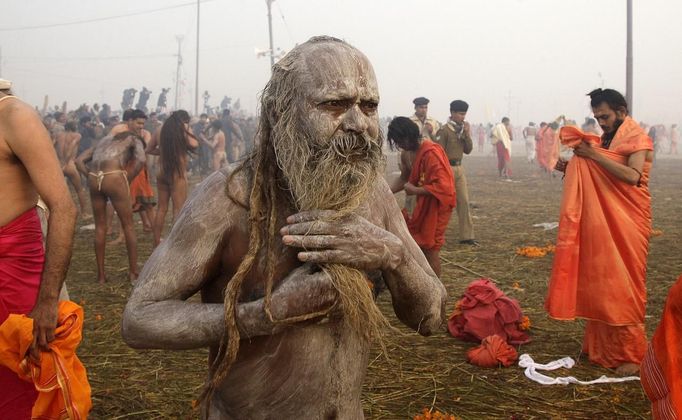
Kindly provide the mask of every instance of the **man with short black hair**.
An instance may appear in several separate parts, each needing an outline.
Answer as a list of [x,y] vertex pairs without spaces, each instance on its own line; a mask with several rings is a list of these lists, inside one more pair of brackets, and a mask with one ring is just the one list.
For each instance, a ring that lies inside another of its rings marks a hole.
[[437,132],[440,130],[440,123],[435,119],[428,116],[428,109],[429,99],[422,97],[417,97],[413,101],[415,111],[414,115],[409,118],[416,123],[420,131],[421,138],[427,137],[433,141],[435,141]]
[[446,152],[454,177],[457,204],[456,205],[458,220],[460,244],[478,245],[474,238],[474,233],[472,217],[470,211],[467,182],[462,162],[463,155],[472,153],[473,147],[473,141],[471,137],[471,129],[469,123],[465,120],[469,106],[464,100],[455,100],[450,103],[450,117],[448,121],[438,132],[436,138],[436,143],[440,144]]

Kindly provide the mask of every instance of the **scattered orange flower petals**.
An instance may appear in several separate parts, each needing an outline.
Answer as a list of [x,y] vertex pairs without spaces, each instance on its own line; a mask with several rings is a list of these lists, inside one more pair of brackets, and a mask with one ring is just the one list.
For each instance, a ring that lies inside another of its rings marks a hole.
[[549,253],[554,253],[556,249],[555,245],[549,244],[548,246],[542,247],[531,246],[518,248],[517,249],[515,254],[525,256],[531,258],[539,258],[543,257]]
[[102,315],[98,314],[96,314],[95,317],[96,320],[99,321],[103,319]]
[[520,290],[521,289],[520,284],[519,282],[514,282],[512,286],[512,288],[516,290]]
[[414,416],[413,420],[461,420],[454,415],[450,414],[441,413],[440,411],[436,411],[432,412],[428,409],[424,408],[421,414],[418,414]]
[[529,318],[529,317],[524,315],[524,317],[523,315],[519,324],[519,329],[524,330],[529,330],[531,327],[531,322]]
[[661,236],[665,233],[661,230],[655,229],[654,228],[651,232],[650,236],[652,237],[656,237]]

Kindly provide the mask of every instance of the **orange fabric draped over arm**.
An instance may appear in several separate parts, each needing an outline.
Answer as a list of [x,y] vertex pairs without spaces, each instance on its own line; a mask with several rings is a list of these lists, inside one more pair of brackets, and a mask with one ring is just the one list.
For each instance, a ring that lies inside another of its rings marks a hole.
[[[549,288],[545,306],[550,316],[559,319],[573,319],[577,317],[601,321],[612,326],[642,325],[644,321],[646,297],[645,279],[649,237],[651,230],[651,212],[648,176],[651,164],[646,161],[640,186],[630,185],[617,179],[594,160],[574,156],[567,167],[560,213],[558,237]],[[611,149],[595,148],[598,152],[613,160],[625,165],[629,155],[639,150],[652,150],[651,140],[635,122],[627,117],[613,139]],[[575,128],[567,128],[561,140],[567,144],[576,144],[576,137],[589,140],[591,136]]]
[[55,332],[55,340],[49,344],[50,351],[41,353],[40,363],[36,365],[26,355],[33,338],[33,320],[24,315],[12,314],[0,327],[0,363],[16,373],[21,379],[33,383],[39,395],[32,408],[32,417],[44,420],[60,420],[66,418],[74,420],[85,419],[91,408],[91,390],[84,367],[74,352],[82,339],[83,309],[75,303],[68,301],[59,302],[58,325]]
[[409,182],[414,185],[425,189],[432,195],[421,195],[417,196],[415,208],[411,216],[403,211],[410,232],[419,246],[425,249],[429,249],[442,246],[444,242],[444,233],[452,211],[456,204],[454,177],[446,155],[441,146],[428,140],[423,140],[413,162]]

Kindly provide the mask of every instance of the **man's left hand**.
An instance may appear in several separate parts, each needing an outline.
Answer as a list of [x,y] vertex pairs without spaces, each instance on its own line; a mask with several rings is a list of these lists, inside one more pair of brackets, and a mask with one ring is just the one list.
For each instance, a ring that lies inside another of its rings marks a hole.
[[419,191],[416,186],[408,182],[404,184],[404,188],[405,192],[407,195],[417,195]]
[[30,348],[30,355],[36,362],[40,360],[40,351],[49,351],[48,344],[54,340],[54,334],[57,326],[58,314],[57,301],[47,301],[39,299],[34,308],[27,316],[33,320],[33,342]]
[[338,212],[327,210],[315,210],[301,212],[287,218],[287,224],[280,231],[284,245],[304,249],[297,254],[300,261],[315,263],[334,263],[347,265],[365,271],[378,270],[389,270],[397,268],[402,262],[404,258],[404,247],[401,240],[393,234],[371,223],[363,217],[353,214],[340,217]]
[[598,153],[589,142],[582,141],[578,146],[574,148],[574,154],[578,156],[591,159],[595,159]]

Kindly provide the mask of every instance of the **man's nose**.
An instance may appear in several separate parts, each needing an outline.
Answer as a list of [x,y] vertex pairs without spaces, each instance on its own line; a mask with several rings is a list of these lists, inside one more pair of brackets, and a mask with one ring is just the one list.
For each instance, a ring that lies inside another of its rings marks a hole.
[[342,125],[343,132],[364,133],[368,128],[368,117],[361,110],[358,104],[354,104],[347,112],[343,120]]

